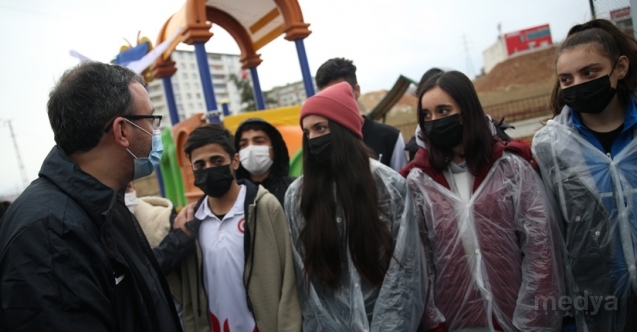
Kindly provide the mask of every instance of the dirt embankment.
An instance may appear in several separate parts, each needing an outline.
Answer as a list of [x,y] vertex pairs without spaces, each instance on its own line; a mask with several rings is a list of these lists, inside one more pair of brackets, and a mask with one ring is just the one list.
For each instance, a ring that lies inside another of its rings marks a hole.
[[474,81],[474,85],[480,97],[483,106],[487,106],[536,96],[544,94],[549,94],[554,83],[555,77],[555,71],[554,62],[556,49],[555,45],[540,50],[512,57],[498,64],[486,75],[479,77]]

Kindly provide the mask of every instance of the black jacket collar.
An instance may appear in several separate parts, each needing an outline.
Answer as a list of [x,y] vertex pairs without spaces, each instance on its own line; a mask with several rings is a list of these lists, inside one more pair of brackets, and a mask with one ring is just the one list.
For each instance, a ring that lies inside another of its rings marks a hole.
[[99,224],[103,222],[102,216],[107,214],[111,209],[115,201],[115,193],[112,189],[101,182],[91,175],[83,171],[74,161],[69,158],[63,150],[56,145],[51,151],[45,159],[39,173],[39,176],[48,180],[76,202],[93,221]]

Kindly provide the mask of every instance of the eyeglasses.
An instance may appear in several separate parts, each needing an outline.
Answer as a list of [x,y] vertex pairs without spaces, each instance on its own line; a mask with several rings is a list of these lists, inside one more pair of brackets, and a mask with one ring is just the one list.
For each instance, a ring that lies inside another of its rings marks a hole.
[[125,115],[121,117],[131,120],[144,119],[148,119],[148,120],[151,124],[153,128],[154,129],[158,129],[161,123],[162,117],[161,115]]
[[[120,117],[130,120],[146,119],[150,122],[153,129],[158,129],[161,124],[162,116],[160,115],[123,115]],[[108,132],[112,126],[114,121],[114,120],[109,123],[109,124],[104,130],[104,132]]]

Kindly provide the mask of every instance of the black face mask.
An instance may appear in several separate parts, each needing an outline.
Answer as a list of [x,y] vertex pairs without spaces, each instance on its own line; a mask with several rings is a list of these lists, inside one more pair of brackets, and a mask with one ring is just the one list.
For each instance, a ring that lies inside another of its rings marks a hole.
[[610,78],[619,60],[617,59],[611,71],[608,75],[597,78],[590,81],[573,86],[562,90],[562,101],[571,108],[579,113],[598,114],[604,110],[612,100],[616,93],[616,89],[611,86]]
[[311,139],[308,139],[308,142],[311,154],[322,164],[329,165],[331,160],[332,148],[331,134],[328,133],[322,136]]
[[460,114],[455,114],[441,119],[430,121],[425,121],[421,126],[424,132],[429,138],[432,144],[438,147],[446,149],[451,149],[457,146],[462,142],[463,136],[463,127],[460,123]]
[[206,195],[217,198],[221,197],[227,193],[232,183],[235,179],[230,169],[230,165],[222,165],[224,166],[212,167],[194,171],[195,179],[194,185],[201,189]]
[[584,83],[579,84],[562,90],[562,99],[569,107],[578,112],[592,114],[599,114],[606,108],[616,94],[616,89],[612,88],[609,74]]

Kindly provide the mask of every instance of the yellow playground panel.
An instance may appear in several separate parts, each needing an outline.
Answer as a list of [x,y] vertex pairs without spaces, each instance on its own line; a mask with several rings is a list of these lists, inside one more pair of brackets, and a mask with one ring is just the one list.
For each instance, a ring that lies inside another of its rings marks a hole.
[[302,131],[300,127],[300,105],[294,105],[285,107],[267,110],[243,113],[236,115],[227,116],[222,120],[224,127],[234,134],[240,123],[249,118],[260,118],[275,126],[280,132],[287,146],[290,158],[299,151],[302,146]]

